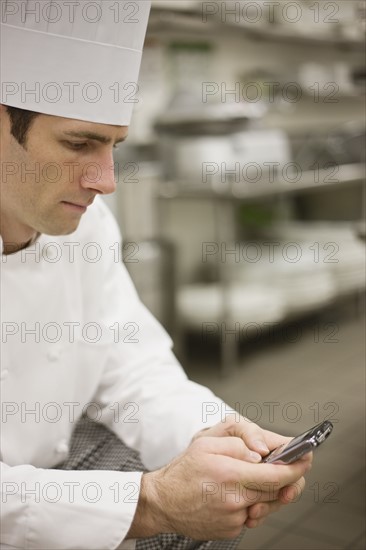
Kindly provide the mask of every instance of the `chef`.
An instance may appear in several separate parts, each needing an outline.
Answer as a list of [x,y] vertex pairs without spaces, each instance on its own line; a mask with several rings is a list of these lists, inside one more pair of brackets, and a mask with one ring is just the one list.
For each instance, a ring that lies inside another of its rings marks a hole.
[[260,458],[287,438],[263,430],[232,410],[209,390],[188,380],[173,354],[171,339],[140,301],[123,264],[115,257],[121,241],[117,224],[100,197],[115,191],[113,148],[126,139],[138,87],[137,81],[150,6],[149,1],[63,1],[41,2],[1,0],[1,8],[1,288],[2,349],[1,366],[1,469],[1,548],[55,549],[180,548],[236,549],[244,527],[255,527],[282,505],[299,497],[304,485],[303,475],[310,466],[310,457],[289,466],[259,464]]

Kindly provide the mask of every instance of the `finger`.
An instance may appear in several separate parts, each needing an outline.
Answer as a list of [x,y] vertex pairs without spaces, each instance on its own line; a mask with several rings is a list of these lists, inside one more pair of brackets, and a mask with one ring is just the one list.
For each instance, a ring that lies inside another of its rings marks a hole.
[[286,486],[297,482],[304,475],[308,468],[308,463],[304,461],[297,461],[289,465],[260,463],[262,464],[241,463],[237,464],[239,479],[243,485],[249,488],[253,488],[253,484],[257,487],[264,491],[269,491],[278,490]]
[[196,439],[193,444],[195,447],[209,453],[229,456],[238,460],[248,462],[257,463],[261,461],[261,456],[257,453],[251,451],[240,437],[226,436],[228,437],[214,437],[207,436]]
[[265,491],[259,488],[255,489],[256,488],[250,489],[246,487],[242,487],[241,494],[243,496],[244,500],[246,506],[250,505],[253,506],[259,503],[264,503],[279,500],[279,490],[271,489],[267,486]]
[[254,529],[258,527],[263,524],[265,520],[253,520],[249,518],[248,518],[244,524],[244,526],[248,528],[249,529]]
[[294,437],[286,436],[267,430],[263,430],[263,436],[265,439],[267,446],[272,450],[277,447],[281,445],[286,444],[291,441]]
[[277,500],[269,503],[259,503],[249,507],[247,511],[248,515],[248,519],[258,520],[265,519],[269,515],[278,511],[283,505]]
[[[290,437],[286,437],[267,430],[263,430],[266,441],[271,450],[277,447],[289,442],[294,438]],[[313,460],[313,452],[309,452],[304,455],[297,460],[305,461],[311,464]]]
[[286,444],[291,441],[292,437],[286,437],[267,430],[264,430],[255,423],[244,417],[242,417],[240,422],[231,422],[228,418],[226,428],[227,432],[234,436],[241,437],[245,443],[248,449],[258,453],[263,457],[276,447]]
[[265,493],[277,491],[282,488],[297,482],[304,474],[309,466],[308,462],[299,460],[289,465],[259,463],[261,464],[254,464],[243,460],[245,453],[245,445],[240,438],[232,437],[204,437],[196,440],[191,446],[203,452],[230,457],[228,464],[228,468],[230,468],[230,475],[248,489],[260,490]]
[[298,459],[308,463],[309,467],[309,469],[311,468],[313,460],[313,452],[309,452],[307,453]]
[[300,498],[305,486],[305,480],[303,477],[294,483],[281,489],[278,495],[279,501],[283,504],[288,504],[292,502],[296,502]]
[[266,442],[264,435],[264,430],[255,423],[242,416],[240,422],[230,422],[230,416],[228,419],[227,431],[231,434],[241,438],[249,449],[263,456],[271,452]]

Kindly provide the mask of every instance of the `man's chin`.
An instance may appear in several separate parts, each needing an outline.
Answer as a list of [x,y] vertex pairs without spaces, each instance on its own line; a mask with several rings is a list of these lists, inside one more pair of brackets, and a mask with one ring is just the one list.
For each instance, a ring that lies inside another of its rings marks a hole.
[[78,228],[80,223],[80,219],[79,221],[75,222],[72,224],[68,223],[67,227],[63,226],[57,227],[51,227],[46,231],[43,232],[49,236],[65,236],[73,234]]

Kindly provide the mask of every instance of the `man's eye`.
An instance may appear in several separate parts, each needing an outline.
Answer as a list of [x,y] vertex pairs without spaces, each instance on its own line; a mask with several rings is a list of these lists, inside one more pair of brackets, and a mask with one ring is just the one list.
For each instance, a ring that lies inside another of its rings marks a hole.
[[76,151],[82,150],[83,149],[87,147],[88,145],[87,143],[69,142],[67,142],[67,145],[72,149]]

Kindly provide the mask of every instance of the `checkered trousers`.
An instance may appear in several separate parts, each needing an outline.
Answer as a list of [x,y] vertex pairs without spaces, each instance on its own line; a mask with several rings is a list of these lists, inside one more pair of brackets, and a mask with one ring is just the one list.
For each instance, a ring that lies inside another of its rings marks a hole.
[[[107,428],[84,418],[76,425],[72,438],[69,456],[66,461],[56,467],[59,469],[68,470],[92,470],[133,471],[148,471],[142,463],[138,453],[124,444]],[[136,550],[236,550],[244,532],[236,540],[218,541],[196,541],[180,535],[172,534],[162,534],[152,537],[136,540]]]

